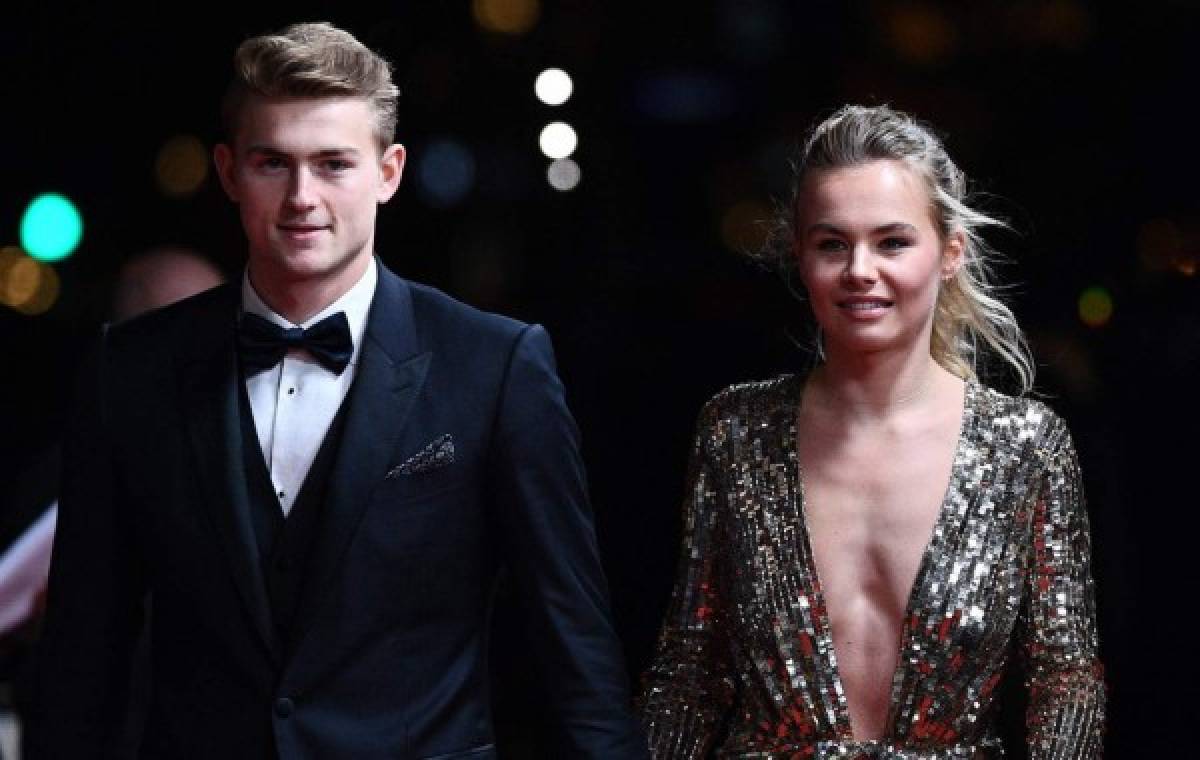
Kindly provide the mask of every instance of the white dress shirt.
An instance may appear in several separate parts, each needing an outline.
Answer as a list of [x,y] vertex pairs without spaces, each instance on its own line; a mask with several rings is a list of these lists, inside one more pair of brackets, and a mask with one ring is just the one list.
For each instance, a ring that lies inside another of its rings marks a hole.
[[336,301],[301,324],[295,325],[266,305],[251,285],[248,272],[243,276],[242,295],[243,309],[285,328],[298,327],[307,328],[331,314],[345,312],[353,344],[353,353],[349,364],[339,376],[327,370],[302,349],[292,349],[276,367],[246,377],[246,388],[260,445],[274,489],[284,515],[288,514],[331,424],[346,396],[356,373],[369,309],[377,284],[377,264],[373,258],[361,279]]
[[57,515],[57,501],[55,501],[43,513],[0,557],[0,637],[23,624],[31,617],[37,606],[37,600],[46,587]]

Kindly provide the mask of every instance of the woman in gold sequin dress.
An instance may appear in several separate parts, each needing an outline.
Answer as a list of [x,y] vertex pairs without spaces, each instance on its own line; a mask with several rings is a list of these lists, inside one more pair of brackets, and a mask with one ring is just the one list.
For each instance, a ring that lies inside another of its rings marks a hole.
[[995,758],[1004,755],[996,731],[996,687],[1009,664],[1023,669],[1028,698],[1027,745],[1032,758],[1088,758],[1100,756],[1105,694],[1098,655],[1087,521],[1074,447],[1063,421],[1037,400],[1003,395],[978,383],[973,366],[988,356],[1007,362],[1028,392],[1034,367],[1011,311],[994,296],[979,229],[996,221],[967,205],[965,179],[930,130],[896,110],[850,106],[817,126],[800,155],[781,262],[799,277],[819,328],[822,361],[810,374],[730,387],[711,400],[701,413],[691,457],[679,575],[654,661],[646,674],[640,705],[655,758]]

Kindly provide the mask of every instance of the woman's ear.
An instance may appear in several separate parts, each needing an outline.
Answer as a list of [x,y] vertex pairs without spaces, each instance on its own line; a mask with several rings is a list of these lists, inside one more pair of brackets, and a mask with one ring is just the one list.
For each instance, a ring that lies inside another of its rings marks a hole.
[[941,280],[947,281],[953,278],[964,263],[965,258],[966,236],[962,229],[957,229],[948,236],[943,248],[941,268]]

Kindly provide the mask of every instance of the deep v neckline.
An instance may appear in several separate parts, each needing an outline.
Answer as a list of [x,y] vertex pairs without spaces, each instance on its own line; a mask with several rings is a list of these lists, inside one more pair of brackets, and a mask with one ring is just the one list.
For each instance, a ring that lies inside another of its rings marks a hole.
[[[913,632],[914,605],[927,581],[934,552],[945,532],[946,524],[953,512],[951,498],[963,480],[962,472],[967,434],[976,403],[977,384],[968,380],[965,384],[957,437],[946,486],[908,594],[900,627],[900,634],[889,691],[888,712],[882,739],[887,740],[896,736],[895,721],[899,705],[897,692],[904,680],[905,658]],[[868,745],[878,740],[856,739],[833,637],[832,625],[809,534],[804,486],[803,468],[798,447],[799,415],[804,389],[802,380],[798,385],[790,410],[791,432],[786,441],[787,453],[792,464],[791,473],[795,480],[793,491],[796,511],[800,518],[799,540],[816,605],[814,620],[819,638],[826,640],[825,655],[836,693],[837,712],[836,721],[843,740]]]

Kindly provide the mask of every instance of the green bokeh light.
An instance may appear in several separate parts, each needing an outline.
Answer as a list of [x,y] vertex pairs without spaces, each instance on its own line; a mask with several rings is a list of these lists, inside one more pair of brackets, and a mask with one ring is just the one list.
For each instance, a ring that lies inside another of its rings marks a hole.
[[1112,296],[1107,289],[1099,286],[1086,288],[1081,294],[1078,301],[1078,311],[1081,321],[1090,327],[1103,327],[1111,320],[1114,308]]
[[22,247],[31,257],[46,262],[60,260],[72,254],[82,240],[83,226],[82,217],[73,203],[64,196],[56,193],[45,193],[35,198],[26,209],[20,225],[20,236]]

